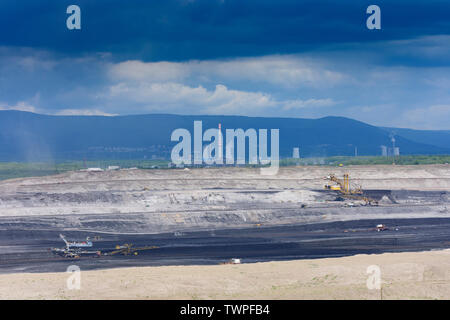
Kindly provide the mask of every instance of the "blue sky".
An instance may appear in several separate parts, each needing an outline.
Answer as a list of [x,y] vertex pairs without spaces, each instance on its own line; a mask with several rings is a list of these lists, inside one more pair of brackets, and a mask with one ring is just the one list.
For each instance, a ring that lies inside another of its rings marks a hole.
[[[406,127],[422,129],[450,129],[450,1],[361,1],[351,0],[331,1],[167,0],[163,1],[119,0],[31,0],[0,2],[0,110],[16,109],[48,114],[65,114],[104,115],[159,113],[300,117],[313,118],[331,115],[351,117],[375,125]],[[66,27],[66,9],[71,3],[81,7],[82,29],[69,31]],[[367,30],[365,10],[371,3],[381,7],[381,30]]]

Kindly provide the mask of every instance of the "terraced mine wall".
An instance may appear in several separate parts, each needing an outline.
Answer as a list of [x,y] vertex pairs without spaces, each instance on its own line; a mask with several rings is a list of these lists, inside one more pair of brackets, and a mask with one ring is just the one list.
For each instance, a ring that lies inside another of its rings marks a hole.
[[[360,166],[340,168],[320,167],[299,167],[281,168],[278,175],[267,177],[259,175],[259,169],[237,168],[223,168],[180,170],[127,170],[96,172],[77,171],[54,176],[8,180],[0,183],[0,229],[34,230],[38,229],[81,230],[100,232],[137,233],[180,232],[186,230],[201,230],[249,227],[262,228],[266,226],[285,224],[298,224],[367,219],[449,217],[450,165],[434,165],[430,166]],[[351,182],[362,186],[370,196],[379,199],[379,206],[366,206],[358,200],[336,201],[336,192],[323,191],[324,177],[330,173],[342,176],[345,172],[350,174]]]

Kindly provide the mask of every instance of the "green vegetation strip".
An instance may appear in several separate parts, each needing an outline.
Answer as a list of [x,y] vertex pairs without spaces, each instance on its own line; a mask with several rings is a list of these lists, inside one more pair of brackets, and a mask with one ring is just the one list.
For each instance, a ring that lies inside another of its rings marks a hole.
[[[110,166],[118,166],[121,168],[130,168],[135,167],[141,169],[167,169],[170,161],[162,160],[97,160],[95,161],[70,161],[54,163],[45,162],[39,163],[15,162],[0,162],[0,180],[10,179],[24,177],[51,175],[71,171],[94,167],[106,169]],[[281,159],[280,166],[311,165],[338,166],[342,164],[343,166],[354,165],[378,165],[391,164],[394,162],[399,165],[443,164],[450,164],[450,155],[407,155],[396,157],[366,156],[355,157],[341,156],[322,158]],[[247,166],[250,167],[258,167],[256,166]]]
[[95,167],[98,168],[106,169],[110,166],[118,166],[121,168],[130,168],[134,167],[144,169],[167,168],[169,161],[159,160],[101,160],[97,161],[72,161],[56,163],[42,162],[38,163],[18,162],[0,162],[0,180],[10,179],[23,177],[40,176],[51,175],[65,172],[78,170]]
[[402,156],[391,157],[375,156],[360,156],[356,157],[344,156],[339,156],[323,158],[312,158],[290,159],[286,159],[280,160],[280,166],[305,165],[324,165],[333,166],[342,164],[343,165],[383,165],[387,164],[410,165],[440,164],[446,164],[450,163],[450,155],[406,155]]

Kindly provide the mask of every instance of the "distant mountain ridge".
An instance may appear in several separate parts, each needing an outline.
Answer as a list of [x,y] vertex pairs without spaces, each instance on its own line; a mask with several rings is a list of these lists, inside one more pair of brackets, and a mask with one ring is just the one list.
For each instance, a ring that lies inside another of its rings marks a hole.
[[[284,118],[271,118],[236,116],[193,116],[161,114],[134,115],[109,117],[105,116],[50,116],[18,111],[0,111],[0,161],[44,161],[49,159],[57,160],[106,159],[133,159],[170,158],[170,151],[176,143],[170,141],[172,130],[179,128],[188,129],[193,136],[193,122],[200,119],[203,123],[203,130],[217,127],[220,122],[224,133],[226,129],[280,129],[280,157],[291,157],[293,147],[299,147],[301,157],[320,156],[353,155],[357,146],[358,155],[379,155],[381,145],[391,146],[390,130],[396,131],[396,146],[400,147],[401,154],[450,154],[450,146],[444,133],[405,129],[380,128],[358,121],[342,117],[326,117],[318,119]],[[430,139],[440,136],[435,144]]]
[[396,135],[399,135],[410,140],[421,143],[425,144],[429,144],[444,148],[450,148],[450,130],[418,130],[402,128],[397,128],[383,127],[381,128],[385,130]]

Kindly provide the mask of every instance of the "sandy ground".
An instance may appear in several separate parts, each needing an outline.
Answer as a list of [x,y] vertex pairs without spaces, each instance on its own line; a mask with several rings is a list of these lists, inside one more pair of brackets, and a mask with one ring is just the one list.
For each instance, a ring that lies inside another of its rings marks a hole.
[[[149,267],[114,269],[81,272],[81,290],[67,289],[67,279],[74,274],[64,273],[17,274],[0,275],[0,299],[7,299],[450,299],[450,249],[441,251],[404,253],[390,253],[378,255],[359,255],[350,257],[234,265]],[[381,273],[382,290],[368,289],[366,280],[374,274],[367,274],[367,268],[372,265],[379,266]]]

